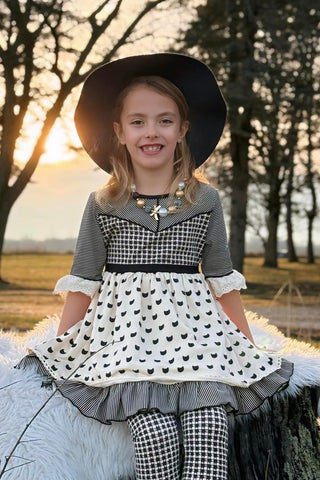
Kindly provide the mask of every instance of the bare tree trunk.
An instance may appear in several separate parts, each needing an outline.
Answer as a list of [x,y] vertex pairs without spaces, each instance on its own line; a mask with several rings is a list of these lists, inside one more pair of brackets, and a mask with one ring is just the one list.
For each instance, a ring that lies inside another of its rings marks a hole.
[[268,228],[268,238],[266,244],[266,248],[263,267],[267,267],[278,268],[277,252],[278,246],[277,237],[278,223],[278,219],[276,215],[270,214],[267,222]]
[[286,208],[287,208],[286,214],[287,234],[287,241],[288,257],[288,261],[293,263],[294,262],[298,262],[298,256],[297,256],[293,238],[292,214],[292,207],[291,198],[289,201],[287,200]]
[[[247,200],[249,179],[248,160],[248,148],[250,135],[245,135],[246,132],[243,132],[243,136],[232,134],[231,148],[232,162],[232,178],[231,185],[232,189],[231,196],[230,229],[230,241],[229,241],[231,256],[234,268],[240,272],[243,272],[243,268],[245,252],[245,235],[247,220]],[[248,112],[248,123],[250,123],[249,119],[250,115]]]
[[267,221],[268,235],[266,246],[264,262],[264,267],[269,267],[278,268],[278,241],[277,237],[279,221],[280,211],[281,207],[280,196],[281,181],[278,177],[278,172],[273,171],[273,175],[270,175],[270,188],[268,202],[268,217]]
[[309,189],[311,194],[311,201],[312,201],[310,209],[305,211],[307,215],[308,221],[308,232],[307,255],[307,263],[311,264],[315,263],[315,260],[313,244],[313,223],[315,218],[317,214],[317,201],[315,188],[314,183],[314,173],[312,167],[312,131],[311,122],[312,108],[310,108],[310,112],[307,113],[308,117],[308,158],[306,166],[307,170],[306,179],[306,185]]
[[307,254],[307,262],[310,264],[314,264],[315,262],[314,250],[313,245],[313,226],[314,216],[312,215],[308,216],[308,235]]
[[[252,86],[253,81],[247,71],[254,69],[254,44],[257,27],[258,2],[251,0],[244,3],[244,22],[246,31],[245,58],[242,57],[243,52],[239,53],[231,52],[230,57],[232,64],[229,80],[229,92],[230,100],[229,104],[230,112],[229,116],[231,135],[231,152],[232,166],[230,228],[230,239],[229,243],[231,256],[234,268],[242,273],[243,271],[245,252],[245,235],[247,223],[247,208],[249,177],[249,143],[252,132],[251,122],[252,114],[252,105],[254,102],[254,96]],[[234,93],[233,89],[235,84],[240,85],[241,101],[239,104],[233,100]],[[238,28],[237,21],[233,20],[230,24],[231,37],[236,38],[238,34]],[[243,111],[241,114],[238,109],[240,105]],[[235,4],[231,9],[234,7],[237,12],[237,7]],[[237,19],[237,15],[233,18]]]
[[288,259],[289,262],[297,262],[298,260],[294,243],[293,238],[292,212],[292,196],[293,188],[294,166],[294,162],[291,158],[288,179],[286,197],[286,215],[287,237]]

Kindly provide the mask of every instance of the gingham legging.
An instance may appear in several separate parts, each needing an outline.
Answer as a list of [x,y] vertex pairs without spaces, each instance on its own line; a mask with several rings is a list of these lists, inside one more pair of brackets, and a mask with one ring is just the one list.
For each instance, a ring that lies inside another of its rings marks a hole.
[[228,428],[227,414],[223,407],[211,407],[198,410],[185,412],[180,416],[185,454],[182,475],[180,477],[180,461],[179,438],[177,420],[173,414],[150,413],[144,414],[138,414],[130,418],[128,422],[135,449],[135,457],[136,479],[141,480],[201,480],[227,480]]

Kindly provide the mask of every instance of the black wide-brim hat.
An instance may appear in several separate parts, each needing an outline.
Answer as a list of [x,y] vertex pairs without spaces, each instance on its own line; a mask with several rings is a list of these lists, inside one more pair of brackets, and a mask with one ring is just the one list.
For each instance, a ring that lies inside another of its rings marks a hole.
[[190,114],[189,118],[191,126],[186,136],[187,142],[196,167],[200,166],[213,152],[221,136],[226,118],[226,105],[215,78],[211,70],[201,61],[185,55],[170,53],[158,53],[133,56],[113,61],[97,69],[85,80],[78,104],[75,111],[75,123],[78,134],[84,148],[94,161],[104,170],[110,173],[111,169],[110,159],[111,155],[113,132],[113,110],[118,95],[130,82],[134,77],[153,75],[164,77],[177,86],[183,94],[189,106]]

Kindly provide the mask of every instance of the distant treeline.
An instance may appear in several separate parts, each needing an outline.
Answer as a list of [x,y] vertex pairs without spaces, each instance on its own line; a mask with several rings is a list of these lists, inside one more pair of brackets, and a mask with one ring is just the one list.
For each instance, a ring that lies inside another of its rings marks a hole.
[[[38,240],[26,238],[18,240],[5,240],[4,253],[8,254],[9,253],[73,253],[76,245],[76,238],[69,238],[61,239],[53,238],[42,240]],[[260,242],[256,239],[247,240],[246,252],[246,256],[256,255],[263,256],[263,248]],[[286,242],[280,240],[279,245],[278,257],[287,257]],[[304,246],[299,246],[298,244],[297,249],[299,255],[305,255],[305,250]],[[315,252],[317,256],[320,256],[320,245],[315,246]]]
[[29,252],[46,253],[50,252],[55,253],[73,253],[75,248],[76,240],[75,238],[71,238],[59,239],[53,238],[42,240],[37,240],[25,238],[20,240],[9,240],[5,241],[4,248],[4,253],[25,252]]

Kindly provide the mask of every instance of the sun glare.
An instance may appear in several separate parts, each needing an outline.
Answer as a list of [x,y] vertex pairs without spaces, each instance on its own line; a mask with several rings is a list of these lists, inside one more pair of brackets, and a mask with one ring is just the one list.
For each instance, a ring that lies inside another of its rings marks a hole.
[[40,163],[45,163],[47,164],[52,163],[56,163],[71,160],[72,156],[72,152],[68,149],[68,139],[65,133],[62,129],[57,126],[56,128],[53,128],[46,142],[45,147],[45,152],[41,158]]
[[[61,126],[59,121],[56,124],[51,131],[45,145],[45,151],[41,157],[40,162],[42,164],[50,164],[74,160],[74,151],[68,146],[72,143],[76,148],[81,146],[79,139],[73,125],[67,133]],[[15,158],[18,162],[25,163],[28,161],[34,147],[35,138],[37,138],[40,132],[41,125],[37,124],[34,124],[28,128],[28,137],[23,136],[18,139],[17,145],[17,149],[15,153]]]

